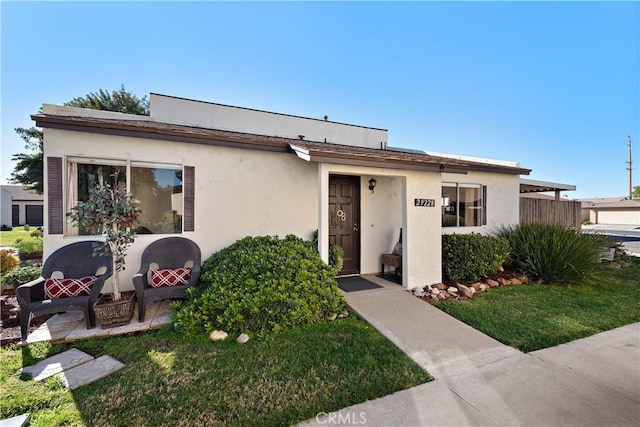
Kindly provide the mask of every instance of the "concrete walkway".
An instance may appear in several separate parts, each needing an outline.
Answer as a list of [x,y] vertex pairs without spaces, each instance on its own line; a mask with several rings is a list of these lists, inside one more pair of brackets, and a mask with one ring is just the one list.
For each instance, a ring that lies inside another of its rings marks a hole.
[[345,294],[349,306],[436,378],[431,382],[378,399],[350,407],[308,421],[302,425],[353,425],[354,421],[371,426],[480,426],[489,425],[512,426],[602,426],[609,425],[640,426],[640,324],[635,324],[555,347],[526,354],[502,344],[413,296],[402,288],[371,276],[366,278],[383,285],[382,289]]

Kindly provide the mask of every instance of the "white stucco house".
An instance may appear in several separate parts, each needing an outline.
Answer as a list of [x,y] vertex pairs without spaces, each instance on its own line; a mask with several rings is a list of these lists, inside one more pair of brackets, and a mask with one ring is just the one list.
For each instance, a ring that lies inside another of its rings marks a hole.
[[519,223],[520,175],[531,172],[514,162],[493,161],[391,148],[387,130],[230,106],[151,93],[149,117],[48,105],[44,104],[42,113],[31,117],[44,131],[45,185],[45,256],[67,243],[91,238],[69,224],[64,214],[85,195],[90,185],[110,179],[109,175],[118,170],[121,185],[126,185],[139,201],[142,212],[140,234],[127,255],[127,269],[120,279],[126,285],[136,270],[143,249],[154,240],[169,235],[180,235],[194,240],[202,250],[203,259],[246,235],[297,235],[308,240],[319,229],[319,248],[323,259],[328,260],[329,242],[340,244],[346,252],[342,274],[380,273],[380,254],[390,253],[403,229],[402,276],[403,286],[410,288],[441,281],[441,234],[453,232],[488,232],[499,225]]
[[13,226],[24,225],[39,226],[43,226],[44,222],[43,208],[44,204],[44,199],[43,195],[26,191],[22,185],[2,185],[2,225]]

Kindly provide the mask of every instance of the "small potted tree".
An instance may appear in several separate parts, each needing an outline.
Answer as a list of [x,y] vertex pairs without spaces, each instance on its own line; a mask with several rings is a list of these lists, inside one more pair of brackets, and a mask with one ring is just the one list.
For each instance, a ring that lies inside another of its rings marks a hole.
[[125,255],[130,245],[134,242],[138,216],[141,211],[134,203],[131,194],[118,187],[118,178],[116,172],[113,185],[106,184],[90,189],[88,200],[80,202],[66,215],[71,218],[73,224],[82,227],[88,231],[102,233],[105,237],[113,256],[112,295],[102,295],[94,305],[94,310],[97,319],[103,328],[127,324],[132,317],[135,300],[135,293],[131,291],[125,299],[120,291],[119,272],[125,270]]

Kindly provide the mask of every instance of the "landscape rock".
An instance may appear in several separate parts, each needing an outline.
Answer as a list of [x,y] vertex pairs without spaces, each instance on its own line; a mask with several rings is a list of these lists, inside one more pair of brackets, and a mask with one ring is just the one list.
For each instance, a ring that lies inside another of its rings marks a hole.
[[524,283],[520,280],[516,278],[514,278],[510,280],[511,284],[516,285],[520,285]]
[[471,287],[470,286],[469,291],[470,291],[472,296],[477,292],[475,288]]
[[432,285],[432,288],[435,288],[441,291],[447,289],[447,286],[442,283],[437,283],[439,284]]
[[221,330],[215,330],[211,332],[210,337],[211,341],[217,341],[226,339],[228,337],[228,333],[225,332]]
[[445,292],[441,292],[438,296],[438,299],[441,300],[445,300],[447,299],[449,294]]
[[332,316],[327,317],[327,320],[331,322],[335,321],[338,316],[337,312],[336,314],[330,315]]
[[469,286],[472,288],[476,289],[476,291],[480,290],[480,288],[483,284],[480,282],[476,282]]
[[249,337],[247,334],[243,333],[237,337],[237,342],[241,344],[243,344],[249,341]]
[[486,282],[489,287],[494,288],[499,286],[500,284],[496,281],[491,279],[487,279]]
[[500,266],[498,269],[499,272],[503,272],[505,271],[503,266]]
[[458,295],[459,292],[457,288],[452,286],[447,289],[447,293],[454,295]]
[[489,286],[485,284],[481,284],[479,288],[479,291],[482,292],[486,291],[486,290]]
[[346,309],[342,311],[338,316],[340,318],[345,318],[349,316],[349,311]]
[[440,294],[442,292],[439,289],[435,288],[431,290],[431,295],[435,295],[436,296]]
[[518,276],[518,280],[519,280],[524,284],[529,284],[530,280],[525,276]]
[[501,286],[507,286],[511,284],[512,283],[508,280],[504,278],[501,277],[496,280],[500,283]]
[[470,288],[464,285],[457,283],[455,286],[460,293],[465,297],[467,298],[471,298],[473,297],[473,293],[471,292]]

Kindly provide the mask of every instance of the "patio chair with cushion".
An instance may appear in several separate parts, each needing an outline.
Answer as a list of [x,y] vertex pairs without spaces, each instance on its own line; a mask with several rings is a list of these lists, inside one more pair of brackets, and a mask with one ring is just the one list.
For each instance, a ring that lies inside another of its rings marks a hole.
[[112,263],[113,259],[109,247],[106,243],[98,241],[84,241],[67,245],[58,249],[46,258],[43,268],[41,277],[18,287],[16,291],[17,297],[20,307],[20,317],[22,340],[26,341],[32,317],[70,311],[79,311],[83,313],[87,329],[95,328],[95,316],[92,306],[98,298],[106,279],[112,275]]
[[199,279],[201,264],[201,252],[199,246],[189,239],[180,237],[168,237],[157,240],[149,245],[143,252],[140,269],[133,277],[133,283],[135,288],[138,304],[139,322],[144,322],[146,308],[150,303],[166,299],[186,298],[186,291],[188,287],[196,285]]

